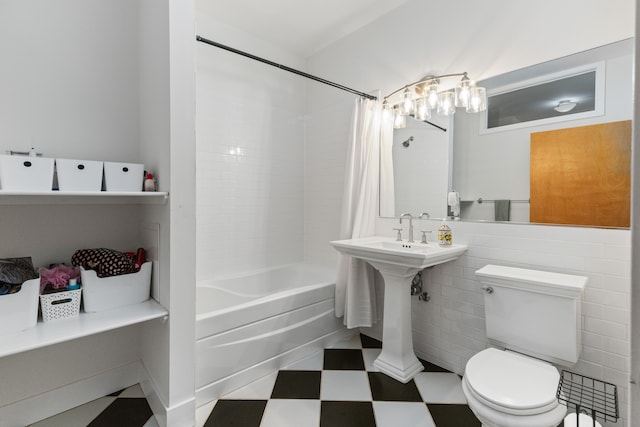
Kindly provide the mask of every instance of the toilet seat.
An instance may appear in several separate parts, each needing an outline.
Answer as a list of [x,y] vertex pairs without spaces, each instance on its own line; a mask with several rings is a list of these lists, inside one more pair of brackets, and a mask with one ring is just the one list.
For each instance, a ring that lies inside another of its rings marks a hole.
[[521,416],[545,413],[560,405],[555,397],[560,377],[556,368],[548,363],[516,353],[489,348],[478,353],[469,360],[466,366],[464,378],[469,392],[482,403],[502,413]]
[[468,405],[475,415],[484,427],[555,427],[559,425],[566,415],[567,409],[564,405],[559,404],[550,411],[538,414],[524,416],[508,414],[494,409],[479,401],[470,390],[466,381],[462,381],[462,386]]

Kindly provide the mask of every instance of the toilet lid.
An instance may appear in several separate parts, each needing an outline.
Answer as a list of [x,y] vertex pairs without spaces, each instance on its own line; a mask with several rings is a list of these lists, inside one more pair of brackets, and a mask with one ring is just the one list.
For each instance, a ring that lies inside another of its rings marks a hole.
[[506,409],[511,413],[521,412],[534,413],[550,409],[557,406],[556,393],[560,377],[556,368],[545,362],[515,353],[489,348],[478,353],[468,361],[465,371],[466,382],[478,396],[498,407]]

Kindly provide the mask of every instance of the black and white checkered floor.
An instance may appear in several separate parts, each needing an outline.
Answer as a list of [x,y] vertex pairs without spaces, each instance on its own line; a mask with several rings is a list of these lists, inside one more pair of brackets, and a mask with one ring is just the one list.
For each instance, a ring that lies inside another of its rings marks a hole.
[[[459,376],[427,362],[423,362],[426,368],[407,384],[402,384],[379,372],[371,365],[381,350],[380,342],[362,335],[354,335],[350,340],[344,341],[222,397],[222,398],[196,409],[196,427],[419,427],[470,427],[481,425],[466,404]],[[102,398],[33,425],[35,427],[101,427],[105,426],[156,427],[157,424],[139,387],[134,386],[118,394]]]
[[33,424],[28,427],[148,427],[159,427],[139,385],[135,385],[128,388],[101,398]]
[[351,340],[343,342],[266,377],[198,409],[196,426],[209,427],[401,427],[463,427],[481,426],[479,422],[468,407],[462,391],[460,376],[424,361],[425,369],[407,384],[403,384],[379,372],[371,365],[381,350],[379,341],[363,336],[356,335]]

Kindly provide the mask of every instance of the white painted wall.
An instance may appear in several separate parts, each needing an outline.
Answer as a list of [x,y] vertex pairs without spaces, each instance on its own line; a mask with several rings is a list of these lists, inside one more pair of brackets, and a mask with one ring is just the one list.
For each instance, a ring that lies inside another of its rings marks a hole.
[[[376,88],[388,93],[429,73],[467,71],[477,80],[634,36],[634,3],[628,0],[613,7],[604,1],[585,4],[576,0],[559,3],[549,0],[525,4],[499,0],[477,3],[457,1],[434,4],[415,0],[307,59],[308,72],[366,92]],[[625,230],[468,223],[453,223],[454,241],[470,244],[469,254],[457,262],[433,269],[429,290],[436,299],[427,304],[417,303],[413,308],[415,348],[426,358],[461,373],[467,358],[488,344],[483,329],[483,302],[473,275],[474,269],[491,262],[588,275],[591,279],[583,303],[585,324],[583,355],[576,370],[617,383],[621,397],[621,412],[626,419],[629,354],[630,232]],[[309,122],[324,123],[313,127],[313,138],[307,138],[307,153],[321,152],[323,157],[307,156],[307,170],[327,168],[326,178],[307,175],[307,186],[312,184],[316,195],[325,197],[321,200],[307,200],[307,225],[305,255],[329,263],[337,259],[327,242],[338,237],[340,204],[341,185],[344,172],[341,161],[327,162],[344,156],[348,118],[344,117],[352,98],[308,84]],[[376,233],[390,236],[398,220],[379,219]],[[559,38],[555,31],[540,31],[541,28],[565,28],[569,22],[572,36]],[[415,226],[435,229],[439,223],[430,221]],[[461,9],[466,14],[456,16],[456,25],[449,19]],[[426,27],[423,20],[429,16],[438,16]],[[375,336],[381,330],[377,327],[368,332]],[[418,37],[415,31],[424,28],[424,34]],[[310,208],[321,206],[316,212]]]
[[[199,42],[197,49],[197,158],[196,163],[197,187],[197,281],[303,260],[304,186],[304,78]],[[301,59],[263,41],[216,21],[214,17],[198,12],[198,33],[204,37],[294,68],[303,68]]]
[[[138,161],[137,46],[129,40],[137,38],[137,4],[126,1],[107,3],[99,1],[82,2],[70,0],[55,3],[33,0],[1,2],[0,7],[0,49],[3,53],[3,65],[0,72],[0,151],[28,149],[33,144],[44,156],[124,161]],[[136,248],[139,240],[138,224],[141,216],[135,206],[62,206],[30,205],[26,206],[0,206],[0,233],[3,237],[0,257],[31,256],[38,267],[54,262],[69,262],[74,250],[98,245],[122,250]],[[95,338],[85,339],[68,346],[60,345],[0,359],[0,375],[3,379],[3,391],[10,394],[0,398],[3,405],[63,386],[138,359],[138,350],[130,330],[122,330],[104,337],[105,347],[98,350]],[[50,374],[42,367],[55,365],[51,360],[63,360]],[[117,32],[112,31],[114,21],[119,23]],[[94,37],[93,34],[110,34],[110,37]]]
[[195,350],[195,204],[195,16],[194,3],[180,0],[140,0],[141,16],[138,29],[140,49],[140,145],[143,157],[150,170],[158,171],[159,190],[171,193],[168,203],[160,207],[144,206],[141,212],[144,224],[157,223],[160,227],[158,294],[157,298],[170,314],[167,322],[149,322],[141,326],[140,354],[149,381],[141,383],[160,426],[191,425],[195,422],[195,374],[194,370]]
[[[0,376],[3,382],[0,411],[24,410],[18,402],[45,402],[51,394],[65,397],[38,407],[44,417],[50,409],[65,410],[59,404],[74,406],[144,379],[161,425],[190,425],[194,419],[193,345],[194,327],[194,287],[180,287],[195,282],[194,130],[194,6],[178,0],[104,1],[100,0],[24,1],[11,0],[0,3],[0,50],[3,56],[0,79],[0,151],[28,149],[32,145],[46,156],[118,161],[141,162],[158,175],[160,190],[173,193],[169,203],[159,206],[105,205],[0,205],[0,233],[3,237],[0,257],[32,256],[36,267],[55,262],[69,262],[74,249],[105,246],[128,251],[141,246],[141,224],[160,223],[160,302],[172,312],[168,322],[149,322],[0,359]],[[29,413],[11,413],[9,419],[34,421]],[[122,377],[124,371],[142,374]]]
[[67,0],[52,2],[40,0],[8,0],[2,2],[0,18],[0,44],[3,55],[3,66],[0,71],[0,127],[2,131],[0,150],[24,150],[34,145],[44,156],[131,162],[139,160],[138,129],[138,60],[137,32],[138,8],[137,2],[91,0],[87,1]]

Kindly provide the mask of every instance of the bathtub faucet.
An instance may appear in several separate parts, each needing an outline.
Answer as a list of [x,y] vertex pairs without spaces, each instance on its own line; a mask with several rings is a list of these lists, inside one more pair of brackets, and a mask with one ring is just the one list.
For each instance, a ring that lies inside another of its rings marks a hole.
[[410,218],[409,219],[409,225],[408,240],[409,244],[414,242],[413,235],[413,226],[412,222],[413,216],[409,213],[402,213],[399,219],[400,224],[402,224],[402,219],[406,217]]

